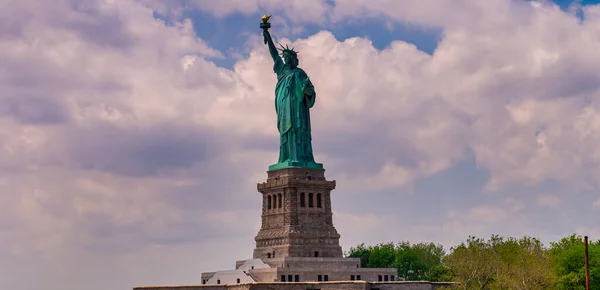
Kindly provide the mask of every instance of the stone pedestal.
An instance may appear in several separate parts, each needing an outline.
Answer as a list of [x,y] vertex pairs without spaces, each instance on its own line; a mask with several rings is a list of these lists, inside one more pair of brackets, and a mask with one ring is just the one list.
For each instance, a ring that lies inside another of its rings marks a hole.
[[[342,248],[339,244],[340,236],[332,223],[331,192],[336,186],[336,182],[325,180],[324,169],[290,167],[274,170],[269,170],[267,180],[257,185],[257,189],[262,195],[262,221],[261,228],[255,238],[256,244],[253,255],[253,259],[237,261],[235,270],[202,273],[202,283],[216,285],[222,284],[241,285],[249,280],[262,283],[283,283],[280,288],[272,288],[283,290],[293,288],[294,283],[310,282],[315,284],[304,289],[321,289],[333,281],[369,281],[388,282],[397,280],[397,268],[360,268],[360,258],[343,258]],[[430,288],[409,288],[413,289],[432,289]]]
[[291,257],[319,257],[342,258],[342,251],[339,241],[340,236],[333,225],[330,193],[335,187],[335,181],[326,181],[324,174],[325,169],[297,168],[286,168],[269,171],[267,181],[257,185],[258,191],[263,195],[262,218],[261,229],[255,238],[256,246],[253,256],[256,259],[264,259],[268,264],[268,259]]

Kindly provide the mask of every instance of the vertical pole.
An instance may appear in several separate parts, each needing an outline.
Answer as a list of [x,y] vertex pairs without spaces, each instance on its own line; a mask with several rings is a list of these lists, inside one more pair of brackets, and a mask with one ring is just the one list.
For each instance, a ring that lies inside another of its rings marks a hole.
[[590,278],[589,265],[588,246],[588,236],[585,236],[584,238],[585,250],[585,262],[586,280],[586,290],[590,290]]

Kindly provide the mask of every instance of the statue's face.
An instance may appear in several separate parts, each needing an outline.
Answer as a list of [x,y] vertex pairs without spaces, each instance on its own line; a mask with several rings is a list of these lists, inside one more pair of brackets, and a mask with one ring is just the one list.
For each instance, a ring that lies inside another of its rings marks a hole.
[[286,53],[283,56],[285,64],[289,65],[294,66],[294,67],[298,65],[298,61],[297,57],[292,54]]

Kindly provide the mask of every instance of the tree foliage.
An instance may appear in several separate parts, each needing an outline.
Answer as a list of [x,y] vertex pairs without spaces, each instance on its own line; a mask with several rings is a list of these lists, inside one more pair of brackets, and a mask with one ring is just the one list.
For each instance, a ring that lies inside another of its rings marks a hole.
[[463,289],[551,289],[555,284],[555,276],[552,270],[552,258],[540,241],[534,238],[524,237],[520,239],[510,238],[505,239],[497,236],[493,236],[488,240],[471,237],[466,242],[454,248],[450,254],[444,258],[444,263],[452,270],[454,275],[453,280],[461,283]]
[[[554,258],[554,269],[558,277],[558,285],[557,289],[562,290],[585,290],[585,276],[584,253],[584,243],[581,236],[571,235],[551,244],[549,251]],[[600,289],[600,241],[589,243],[588,250],[589,254],[590,274],[591,277],[590,284],[591,289]]]
[[441,265],[441,260],[445,253],[441,245],[430,243],[421,243],[412,245],[408,242],[402,242],[397,244],[389,243],[383,243],[372,246],[359,245],[350,249],[346,256],[349,257],[361,258],[361,267],[378,268],[398,268],[398,278],[401,280],[422,280],[441,281],[447,276],[448,270]]
[[[428,243],[409,244],[409,242],[391,243],[383,243],[372,246],[361,244],[350,249],[346,256],[360,258],[362,267],[398,268],[398,277],[402,280],[455,281],[460,289],[501,289],[532,290],[541,289],[564,290],[585,290],[584,243],[580,236],[572,235],[552,243],[547,248],[540,240],[531,237],[513,238],[505,238],[493,235],[488,240],[471,236],[464,242],[450,249],[448,255],[440,244]],[[591,289],[600,289],[600,241],[589,243],[589,251],[591,282]]]
[[348,257],[356,258],[360,258],[360,266],[367,269],[370,256],[370,248],[372,247],[368,247],[363,243],[361,244],[360,244],[355,247],[350,248],[349,252],[345,255]]

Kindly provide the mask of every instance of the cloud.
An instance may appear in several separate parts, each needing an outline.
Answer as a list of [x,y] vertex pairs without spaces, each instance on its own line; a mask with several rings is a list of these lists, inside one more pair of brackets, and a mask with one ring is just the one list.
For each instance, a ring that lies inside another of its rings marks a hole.
[[489,28],[502,29],[508,26],[517,25],[522,23],[527,5],[522,1],[493,0],[483,3],[464,0],[455,1],[445,0],[441,1],[427,0],[422,1],[416,0],[411,0],[400,2],[392,2],[384,0],[377,0],[366,2],[358,0],[335,0],[332,15],[332,19],[339,21],[349,17],[358,18],[363,17],[382,17],[398,21],[408,22],[431,27],[458,28],[469,27],[475,30]]
[[[220,154],[216,147],[225,145],[221,144],[215,132],[209,132],[200,126],[179,126],[171,124],[157,124],[150,128],[117,128],[110,126],[87,126],[79,130],[75,129],[69,130],[56,146],[57,148],[67,140],[67,149],[69,158],[73,161],[72,166],[80,169],[101,171],[108,172],[123,176],[154,176],[171,169],[180,169],[189,168],[198,163],[208,163]],[[97,152],[91,155],[90,152]]]
[[[487,1],[485,4],[466,0],[453,1],[447,0],[410,0],[399,2],[392,2],[385,0],[363,1],[359,0],[320,0],[298,1],[266,0],[236,1],[184,0],[183,2],[189,5],[211,13],[217,17],[222,17],[238,13],[245,14],[281,13],[285,19],[294,23],[313,23],[317,24],[336,23],[342,23],[349,20],[364,20],[368,18],[382,18],[387,21],[411,23],[428,27],[441,27],[445,28],[468,27],[475,29],[474,24],[478,24],[476,27],[502,29],[509,24],[513,27],[523,23],[524,18],[536,5],[530,5],[520,1],[494,0]],[[553,5],[554,9],[559,10],[559,6]],[[157,4],[153,7],[162,7]],[[455,13],[447,13],[451,10]],[[144,2],[155,2],[145,0]]]
[[271,14],[277,11],[282,11],[285,16],[294,22],[304,22],[323,23],[326,19],[328,10],[330,10],[330,6],[327,1],[321,0],[292,1],[270,0],[245,0],[221,1],[199,0],[188,0],[187,3],[201,9],[212,13],[218,17],[222,17],[226,15],[237,13],[247,14],[262,13]]
[[[0,269],[8,269],[10,280],[0,282],[0,289],[36,289],[50,285],[61,289],[78,289],[91,284],[104,288],[157,283],[194,283],[199,271],[232,266],[227,261],[249,257],[259,225],[260,199],[255,187],[278,154],[272,90],[276,81],[268,51],[257,37],[249,39],[250,54],[240,59],[231,70],[218,67],[211,60],[224,56],[196,36],[190,19],[177,20],[180,7],[152,1],[57,1],[44,4],[33,1],[3,2],[0,19],[0,204],[9,204],[0,214]],[[324,2],[242,1],[244,2],[196,1],[196,6],[220,16],[233,12],[254,13],[260,8],[284,9],[286,17],[301,15],[299,22],[339,17],[358,17],[366,8],[369,15],[444,27],[444,35],[432,56],[400,40],[383,50],[376,49],[364,38],[337,39],[326,30],[304,39],[280,39],[300,50],[300,63],[316,86],[318,101],[312,112],[315,156],[350,196],[377,195],[377,202],[361,205],[367,213],[336,212],[336,224],[348,245],[368,234],[375,239],[428,239],[451,245],[471,234],[486,236],[492,233],[520,234],[570,232],[569,226],[538,223],[537,214],[524,211],[527,201],[556,205],[554,198],[524,194],[524,189],[552,181],[579,190],[595,186],[600,167],[597,69],[600,61],[596,51],[600,19],[597,7],[584,7],[585,21],[551,6],[495,0],[484,2],[406,2],[401,10],[374,1],[369,6],[353,1],[335,3],[333,9]],[[424,204],[421,219],[398,213],[379,213],[379,205],[419,180],[431,178],[470,158],[491,176],[487,188],[498,192],[485,196],[486,202],[437,211]],[[355,221],[361,221],[367,230],[352,234]],[[29,279],[33,270],[45,272],[40,279]],[[570,194],[566,191],[551,194],[561,201]],[[401,238],[392,228],[408,229]],[[156,13],[173,17],[166,20],[155,19]]]
[[[306,39],[295,42],[294,47],[300,51],[301,61],[318,90],[318,102],[313,114],[317,158],[323,158],[330,168],[341,169],[339,174],[349,174],[349,178],[374,178],[372,182],[359,182],[364,186],[371,183],[405,184],[415,176],[432,174],[446,168],[462,157],[467,144],[462,136],[468,128],[467,124],[457,112],[447,109],[437,96],[419,92],[418,78],[423,76],[422,67],[430,57],[411,45],[400,42],[396,43],[388,50],[378,52],[367,39],[353,38],[339,43],[330,32],[323,32]],[[253,84],[253,90],[247,97],[234,100],[227,109],[238,114],[219,114],[223,123],[235,123],[239,114],[248,114],[252,120],[261,120],[255,123],[256,128],[268,128],[273,119],[269,120],[261,116],[269,116],[272,91],[275,79],[271,70],[270,60],[266,48],[260,47],[248,60],[240,61],[235,67],[235,71],[245,82]],[[253,111],[246,108],[249,99],[259,104]],[[351,173],[342,168],[354,168]],[[369,112],[378,112],[376,118]],[[271,137],[277,133],[271,128]],[[344,67],[353,67],[349,71]],[[372,174],[381,174],[377,178]],[[382,147],[386,143],[392,145]]]
[[[120,268],[122,256],[147,251],[148,247],[169,245],[171,249],[210,242],[210,237],[226,237],[234,241],[240,236],[252,235],[243,222],[247,213],[240,204],[255,204],[259,201],[245,199],[242,188],[250,188],[243,173],[227,176],[228,166],[236,164],[226,148],[235,141],[206,124],[205,114],[216,98],[239,94],[237,82],[231,72],[217,67],[206,59],[222,55],[196,36],[189,20],[167,25],[154,17],[152,10],[133,1],[57,1],[43,4],[32,1],[13,1],[2,4],[0,32],[0,143],[0,203],[8,206],[0,215],[1,271],[14,278],[1,281],[0,288],[33,289],[57,287],[63,289],[90,288],[84,280],[97,281],[90,272],[75,270],[91,267],[101,276],[110,268]],[[28,282],[24,270],[44,269],[49,275]],[[119,287],[132,287],[122,278],[107,279]],[[181,61],[186,58],[195,58],[192,68],[184,69]],[[228,219],[214,217],[215,210],[223,213]],[[58,262],[65,266],[59,269],[48,266]],[[228,206],[214,210],[215,203]],[[241,192],[234,197],[223,192]],[[91,283],[101,288],[105,282]],[[76,278],[66,272],[79,272]]]
[[[466,152],[472,151],[479,165],[490,170],[493,175],[487,187],[493,191],[506,184],[526,183],[534,185],[547,180],[573,181],[584,186],[593,182],[598,162],[594,158],[583,159],[579,156],[595,156],[591,144],[595,144],[596,97],[598,90],[594,68],[599,60],[586,45],[589,41],[583,36],[595,30],[597,20],[589,16],[582,25],[573,15],[559,11],[553,6],[544,5],[529,9],[525,17],[530,21],[509,31],[466,27],[447,29],[434,54],[430,56],[403,42],[395,42],[387,49],[377,52],[367,40],[355,38],[339,42],[329,33],[324,32],[293,43],[301,52],[301,60],[318,89],[318,93],[328,97],[320,100],[315,111],[327,109],[327,114],[314,114],[317,146],[324,143],[323,153],[330,166],[348,161],[343,168],[358,164],[356,171],[379,172],[385,164],[407,168],[417,177],[436,173],[464,158]],[[257,94],[268,95],[273,84],[257,85],[269,72],[268,57],[264,48],[251,55],[249,59],[238,63],[235,70],[248,83],[254,84]],[[268,111],[252,111],[265,115]],[[244,71],[249,67],[253,68],[251,72]],[[358,143],[362,146],[348,146]]]
[[560,200],[557,196],[551,195],[541,195],[543,196],[539,196],[537,200],[537,203],[542,206],[554,208],[558,207],[560,204]]

